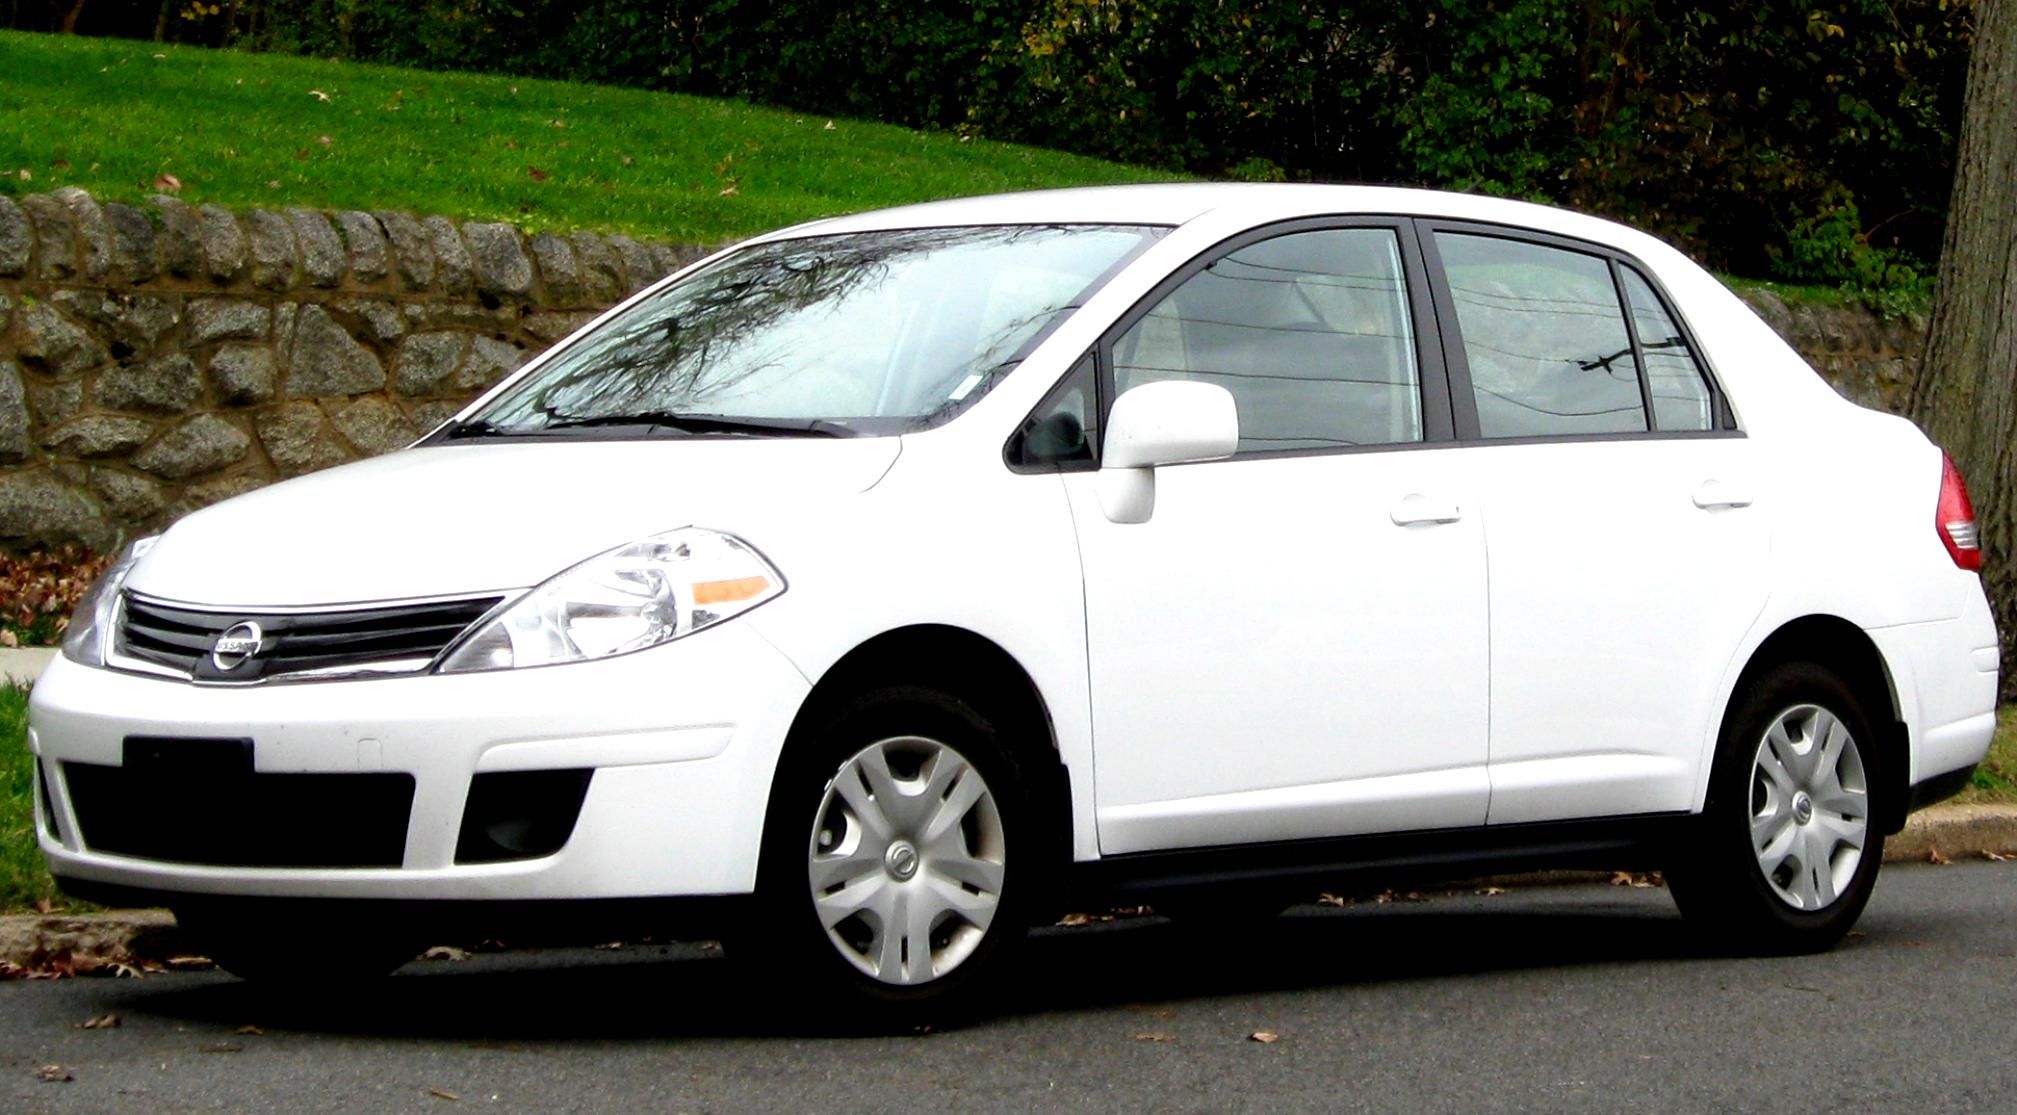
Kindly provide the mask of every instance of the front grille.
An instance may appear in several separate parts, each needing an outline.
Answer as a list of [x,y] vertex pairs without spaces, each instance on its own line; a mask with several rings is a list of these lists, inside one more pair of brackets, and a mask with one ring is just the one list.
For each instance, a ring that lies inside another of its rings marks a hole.
[[[199,680],[246,681],[301,675],[420,669],[503,598],[497,596],[303,612],[240,612],[203,610],[168,604],[130,593],[125,597],[117,653],[174,669]],[[245,636],[248,623],[259,628],[258,650],[240,662],[223,655],[224,667],[213,656],[220,638],[235,630]]]
[[171,862],[214,866],[331,868],[400,867],[416,780],[405,773],[317,774],[265,774],[198,769],[131,768],[65,761],[61,770],[86,850]]

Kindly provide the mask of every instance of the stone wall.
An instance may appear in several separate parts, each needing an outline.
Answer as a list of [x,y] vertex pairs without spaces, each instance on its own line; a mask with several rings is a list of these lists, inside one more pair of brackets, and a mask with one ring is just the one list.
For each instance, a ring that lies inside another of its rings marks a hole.
[[527,235],[507,224],[454,221],[392,212],[232,211],[156,196],[145,209],[99,201],[72,189],[11,199],[0,195],[0,545],[80,541],[99,549],[207,504],[283,478],[406,445],[542,348],[614,302],[693,257],[693,249],[585,233]]
[[[145,209],[97,201],[75,189],[0,200],[0,546],[79,541],[100,549],[202,506],[283,478],[406,445],[542,348],[615,301],[693,257],[693,249],[583,233],[527,235],[511,226],[387,212],[233,211],[156,196]],[[1895,411],[1904,402],[1921,346],[1924,324],[1881,320],[1859,309],[1788,303],[1769,291],[1750,290],[1745,298],[1850,398]]]

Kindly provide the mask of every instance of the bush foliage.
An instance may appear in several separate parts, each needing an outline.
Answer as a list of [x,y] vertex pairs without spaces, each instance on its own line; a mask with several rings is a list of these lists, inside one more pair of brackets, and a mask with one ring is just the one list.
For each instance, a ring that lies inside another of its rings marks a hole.
[[1886,289],[1917,284],[1939,247],[1973,11],[1966,0],[1723,0],[1688,6],[1644,0],[1435,0],[1403,5],[1352,0],[305,0],[10,0],[14,27],[122,34],[432,67],[523,73],[727,96],[1049,146],[1146,165],[1232,178],[1406,182],[1570,203],[1656,229],[1731,271],[1790,280]]

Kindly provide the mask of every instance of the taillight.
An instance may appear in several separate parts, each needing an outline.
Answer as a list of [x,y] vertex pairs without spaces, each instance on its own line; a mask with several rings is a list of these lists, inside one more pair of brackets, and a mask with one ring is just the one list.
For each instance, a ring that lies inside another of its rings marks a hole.
[[1965,570],[1980,570],[1982,563],[1982,554],[1975,514],[1963,478],[1951,459],[1943,453],[1943,474],[1936,515],[1936,528],[1942,541],[1956,565]]

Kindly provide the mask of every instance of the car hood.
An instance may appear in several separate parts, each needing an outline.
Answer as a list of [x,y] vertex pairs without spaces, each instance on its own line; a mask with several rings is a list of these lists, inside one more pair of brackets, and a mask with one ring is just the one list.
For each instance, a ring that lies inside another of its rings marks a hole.
[[127,583],[135,592],[200,605],[280,607],[454,595],[530,586],[581,560],[644,535],[688,524],[742,533],[763,518],[870,489],[887,471],[901,450],[899,437],[844,439],[539,440],[472,442],[407,450],[300,477],[207,508],[176,522],[135,567]]

